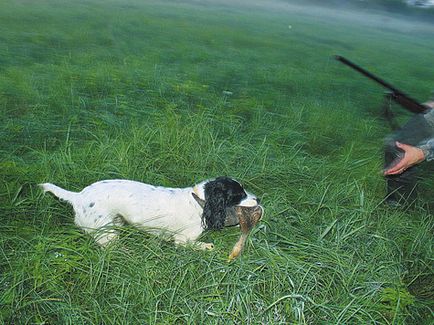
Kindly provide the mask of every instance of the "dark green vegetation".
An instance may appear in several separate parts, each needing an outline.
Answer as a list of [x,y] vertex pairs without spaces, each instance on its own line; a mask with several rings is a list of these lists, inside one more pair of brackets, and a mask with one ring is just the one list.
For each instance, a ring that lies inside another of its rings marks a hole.
[[[237,323],[241,324],[428,323],[432,316],[433,293],[433,223],[429,205],[434,195],[432,182],[424,185],[423,200],[410,210],[390,209],[382,205],[384,185],[380,172],[382,139],[390,130],[380,116],[382,89],[330,58],[335,54],[344,55],[419,99],[427,99],[433,87],[434,26],[387,16],[283,6],[270,1],[268,6],[205,5],[201,2],[167,1],[1,1],[0,6],[0,206],[0,320],[5,323],[88,324],[212,324]],[[217,246],[211,253],[178,247],[127,226],[117,244],[103,251],[74,226],[71,207],[41,194],[35,184],[48,181],[76,191],[92,182],[112,178],[125,178],[167,186],[185,186],[219,175],[229,175],[242,181],[247,189],[261,197],[267,214],[253,233],[241,258],[229,264],[225,261],[239,234],[237,228],[204,235]],[[397,107],[401,120],[409,117]]]

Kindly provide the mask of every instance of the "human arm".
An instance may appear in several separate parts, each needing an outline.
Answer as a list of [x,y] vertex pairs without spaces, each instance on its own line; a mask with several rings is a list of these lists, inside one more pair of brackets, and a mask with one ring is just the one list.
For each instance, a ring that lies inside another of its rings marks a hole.
[[[383,171],[383,175],[396,175],[401,173],[412,166],[420,163],[425,160],[429,161],[434,160],[434,138],[430,138],[420,143],[416,146],[412,146],[404,143],[396,142],[395,144],[398,149],[402,150],[403,154],[400,159],[401,160],[396,160]],[[433,127],[434,121],[434,110],[430,110],[430,111],[424,115],[425,120]],[[423,104],[426,106],[434,109],[434,101],[430,101]]]

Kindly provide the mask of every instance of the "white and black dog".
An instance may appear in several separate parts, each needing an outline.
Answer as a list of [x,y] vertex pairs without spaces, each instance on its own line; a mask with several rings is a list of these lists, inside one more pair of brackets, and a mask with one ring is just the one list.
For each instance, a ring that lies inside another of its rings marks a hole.
[[[159,233],[170,232],[177,244],[185,244],[196,240],[205,229],[221,229],[225,226],[231,226],[240,223],[235,207],[257,207],[262,210],[257,198],[244,190],[241,184],[229,177],[219,177],[212,180],[206,180],[192,187],[182,188],[173,188],[159,187],[129,180],[108,180],[96,182],[85,188],[79,193],[65,190],[53,184],[47,183],[40,185],[45,192],[51,192],[60,199],[68,202],[72,205],[75,212],[75,224],[87,232],[93,235],[98,244],[105,245],[117,237],[116,229],[105,227],[122,225],[124,222]],[[208,243],[196,242],[195,244],[204,249],[212,249],[213,245]],[[102,233],[101,229],[105,229]]]

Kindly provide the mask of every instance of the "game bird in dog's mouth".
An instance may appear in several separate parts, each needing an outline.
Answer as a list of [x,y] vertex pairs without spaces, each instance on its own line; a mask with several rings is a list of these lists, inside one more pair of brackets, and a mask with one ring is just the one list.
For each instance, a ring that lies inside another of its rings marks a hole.
[[[65,190],[53,184],[47,183],[40,185],[45,192],[51,192],[60,199],[71,204],[75,212],[75,224],[93,236],[99,245],[105,246],[119,235],[112,226],[119,226],[126,223],[159,233],[171,233],[176,244],[186,244],[191,242],[203,249],[213,249],[213,244],[196,241],[204,230],[219,230],[226,226],[241,225],[242,234],[246,232],[246,223],[253,227],[262,216],[263,210],[258,198],[244,190],[240,183],[228,177],[217,177],[219,178],[204,181],[192,187],[182,188],[173,188],[159,187],[134,181],[124,180],[107,180],[94,183],[85,188],[80,192],[73,192]],[[240,254],[238,252],[232,259]]]

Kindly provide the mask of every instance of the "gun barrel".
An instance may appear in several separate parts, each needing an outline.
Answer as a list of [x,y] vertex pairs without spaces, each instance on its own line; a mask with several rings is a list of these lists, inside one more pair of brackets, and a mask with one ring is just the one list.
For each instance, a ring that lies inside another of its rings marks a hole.
[[392,95],[392,99],[393,99],[405,108],[415,113],[420,113],[426,111],[427,108],[419,103],[415,100],[405,94],[380,78],[371,73],[354,63],[344,57],[339,55],[335,55],[335,59],[350,67],[359,72],[365,76],[375,81],[391,91]]
[[361,67],[342,56],[336,55],[335,58],[339,61],[348,66],[349,66],[367,77],[377,82],[392,91],[395,92],[401,93],[400,91],[394,88],[394,87],[378,77],[369,72]]

